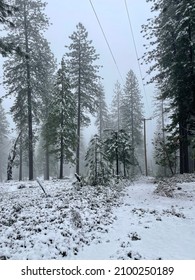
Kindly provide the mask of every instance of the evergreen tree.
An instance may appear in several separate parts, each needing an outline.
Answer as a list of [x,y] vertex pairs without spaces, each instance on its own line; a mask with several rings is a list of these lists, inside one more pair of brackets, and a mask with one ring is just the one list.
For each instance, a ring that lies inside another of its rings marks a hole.
[[66,162],[73,161],[74,155],[74,150],[76,146],[76,121],[75,123],[76,115],[76,105],[73,94],[71,90],[67,67],[63,58],[60,67],[57,73],[55,85],[53,91],[52,103],[50,103],[50,109],[48,117],[48,121],[46,125],[45,136],[47,140],[50,147],[50,152],[55,154],[60,161],[60,171],[59,178],[62,179],[63,177],[63,165],[66,160]]
[[6,153],[8,149],[8,123],[7,121],[5,112],[2,106],[1,101],[0,103],[0,181],[2,181],[5,177],[6,169],[7,157],[7,153]]
[[85,159],[86,163],[86,166],[88,171],[87,176],[89,184],[94,185],[101,185],[107,183],[110,177],[111,171],[110,165],[108,161],[108,159],[105,152],[104,151],[104,144],[100,137],[98,135],[94,135],[89,144]]
[[120,83],[117,81],[115,85],[114,92],[113,101],[112,99],[111,110],[110,119],[112,120],[111,125],[111,129],[119,131],[121,129],[122,129],[121,109],[122,103],[122,97],[123,91]]
[[[8,4],[6,1],[2,0],[0,0],[0,24],[2,24],[6,30],[10,29],[11,27],[12,29],[15,27],[11,19],[11,18],[18,9],[17,8],[15,5]],[[14,50],[17,54],[21,54],[21,50],[19,46],[13,42],[6,43],[4,40],[4,38],[0,38],[0,54],[1,52],[2,56],[6,56],[9,54],[14,52]]]
[[138,81],[133,71],[131,70],[127,73],[126,82],[124,88],[124,94],[122,95],[121,116],[122,129],[129,135],[132,151],[131,160],[132,158],[132,172],[134,175],[134,167],[137,163],[137,159],[135,162],[135,159],[141,154],[142,156],[142,149],[141,147],[143,139],[142,133],[143,113],[143,105],[141,102],[141,96],[139,88]]
[[98,104],[98,108],[96,121],[95,123],[98,129],[98,133],[100,137],[101,140],[105,129],[109,128],[109,117],[108,112],[107,105],[105,101],[105,95],[103,86],[100,82],[99,87]]
[[143,26],[143,30],[147,39],[150,40],[150,46],[154,46],[154,48],[147,51],[144,57],[145,62],[149,63],[153,62],[153,66],[149,67],[148,74],[155,73],[150,81],[151,82],[155,81],[160,89],[161,97],[163,100],[167,98],[171,100],[170,106],[172,111],[170,130],[175,131],[176,129],[179,136],[180,150],[180,173],[189,172],[189,146],[191,139],[188,134],[189,127],[193,122],[195,111],[195,62],[194,58],[195,36],[195,4],[193,0],[170,1],[164,0],[155,0],[153,4],[152,11],[158,11],[158,15],[151,19],[148,24]]
[[38,109],[42,94],[42,86],[40,86],[41,81],[43,81],[43,71],[45,63],[49,57],[47,57],[40,55],[42,50],[48,42],[43,38],[42,33],[48,26],[48,20],[43,11],[46,4],[40,1],[30,0],[16,0],[15,4],[19,8],[12,18],[15,28],[9,32],[6,38],[6,43],[14,42],[14,44],[20,44],[21,48],[25,53],[25,56],[17,56],[11,57],[4,63],[5,75],[5,84],[8,90],[8,95],[15,95],[15,104],[12,109],[18,130],[21,130],[21,128],[28,129],[28,149],[29,171],[29,179],[33,180],[33,146],[36,121],[38,120],[39,114]]
[[77,100],[77,134],[78,142],[77,140],[76,161],[76,173],[79,174],[80,154],[80,136],[81,126],[88,126],[90,123],[89,113],[94,114],[97,110],[97,106],[98,84],[99,78],[98,74],[99,66],[94,64],[99,57],[96,53],[95,49],[92,45],[92,41],[88,39],[88,33],[83,25],[80,23],[76,26],[77,30],[70,36],[72,42],[68,48],[70,52],[66,54],[69,60],[69,65],[71,81],[71,84],[76,96]]
[[0,142],[1,144],[6,137],[7,137],[8,133],[8,123],[6,117],[6,115],[3,107],[1,101],[0,102]]
[[39,57],[40,57],[39,61],[41,62],[39,66],[39,80],[38,78],[39,86],[39,90],[41,90],[41,92],[40,101],[38,105],[39,107],[41,123],[41,137],[43,141],[40,143],[44,144],[42,146],[43,151],[44,149],[45,155],[43,156],[44,174],[44,178],[45,180],[49,180],[50,166],[50,162],[49,143],[47,137],[44,137],[44,132],[42,132],[48,130],[47,124],[51,103],[52,98],[52,94],[54,83],[54,75],[56,68],[56,64],[53,55],[47,42],[46,40],[45,43],[42,48],[39,52]]
[[50,147],[48,145],[48,153],[49,153],[47,156],[45,145],[47,145],[47,144],[43,136],[44,136],[44,128],[42,126],[42,130],[37,143],[35,152],[36,172],[36,176],[38,176],[40,177],[44,175],[44,179],[47,180],[49,180],[50,175],[51,176],[55,178],[59,177],[59,163],[57,159],[56,161],[56,157],[55,153],[53,154],[50,153]]
[[118,179],[121,174],[122,176],[122,171],[120,170],[120,166],[122,163],[123,167],[123,175],[125,178],[129,177],[128,172],[129,174],[129,169],[132,164],[136,165],[135,160],[131,157],[133,156],[131,144],[129,140],[129,135],[123,130],[115,131],[113,130],[112,129],[104,142],[104,150],[110,163],[115,171],[115,174]]
[[154,156],[156,163],[158,166],[157,175],[159,176],[163,176],[172,175],[176,173],[177,162],[178,142],[178,137],[172,133],[173,134],[168,133],[167,128],[168,126],[167,121],[169,113],[169,108],[168,110],[169,103],[166,104],[164,101],[160,100],[158,101],[157,101],[155,105],[156,109],[157,125],[156,131],[154,135],[153,146],[154,144]]

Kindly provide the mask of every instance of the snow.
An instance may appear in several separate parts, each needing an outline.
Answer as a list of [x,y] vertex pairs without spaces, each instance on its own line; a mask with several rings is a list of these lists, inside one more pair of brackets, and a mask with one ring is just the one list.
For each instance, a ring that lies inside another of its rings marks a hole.
[[169,185],[172,189],[171,196],[167,196],[157,191],[157,185],[152,178],[143,177],[134,182],[123,182],[118,185],[92,187],[86,186],[79,188],[69,179],[64,180],[42,181],[43,186],[48,196],[44,194],[36,181],[30,182],[12,182],[0,184],[0,259],[31,260],[36,260],[64,259],[68,260],[109,259],[115,260],[120,259],[135,259],[156,260],[160,259],[171,260],[184,260],[195,259],[195,244],[194,240],[195,230],[195,182],[182,179],[169,181]]

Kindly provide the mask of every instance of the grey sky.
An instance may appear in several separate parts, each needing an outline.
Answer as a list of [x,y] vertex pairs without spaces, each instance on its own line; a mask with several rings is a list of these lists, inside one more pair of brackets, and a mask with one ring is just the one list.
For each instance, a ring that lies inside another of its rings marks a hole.
[[[123,83],[115,65],[93,11],[89,0],[47,0],[48,4],[46,9],[46,13],[49,17],[52,24],[46,34],[48,41],[51,42],[51,48],[59,62],[66,51],[64,46],[70,44],[69,36],[76,30],[76,26],[80,21],[85,26],[89,34],[89,39],[91,39],[96,50],[100,54],[100,58],[99,62],[103,67],[101,71],[101,75],[104,79],[103,84],[104,84],[107,100],[110,101],[116,81]],[[125,0],[92,0],[92,1],[113,53],[124,81],[127,73],[131,68],[135,72],[140,82],[140,88],[143,93],[143,90],[137,60],[125,6]],[[134,34],[139,57],[141,57],[145,51],[143,45],[145,42],[140,32],[142,24],[146,23],[146,19],[150,17],[150,5],[144,0],[126,0],[128,7]],[[150,110],[150,101],[151,89],[145,87],[148,97],[148,104],[146,104],[146,111]],[[142,66],[142,72],[144,77],[146,68]],[[144,103],[146,103],[144,92],[143,94]]]

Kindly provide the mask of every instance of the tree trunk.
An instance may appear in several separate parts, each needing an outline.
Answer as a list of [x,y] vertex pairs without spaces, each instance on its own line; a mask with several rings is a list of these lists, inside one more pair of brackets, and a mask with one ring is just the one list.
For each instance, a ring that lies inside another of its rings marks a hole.
[[182,120],[183,121],[180,121],[179,125],[180,143],[180,174],[187,173],[189,173],[189,165],[188,148],[187,130],[187,126],[186,121]]
[[26,62],[27,80],[27,94],[28,112],[28,132],[29,150],[29,180],[33,180],[33,138],[32,119],[32,102],[31,85],[30,78],[31,80],[30,69],[30,65],[29,61],[30,57],[29,52],[28,33],[27,20],[27,16],[26,5],[24,8],[24,18],[25,36],[25,44],[26,58]]
[[118,179],[119,173],[119,165],[118,150],[118,132],[115,132],[116,144],[115,152],[116,158],[116,175]]
[[[48,135],[45,139],[45,167],[44,178],[45,180],[49,180],[50,170],[49,161],[50,157],[49,150]],[[45,115],[46,121],[47,119],[48,121],[49,109],[48,95],[45,100]],[[48,128],[49,130],[47,122],[47,120],[46,123],[46,130],[48,134]]]
[[77,142],[76,159],[76,173],[79,174],[80,170],[80,137],[81,121],[81,66],[80,49],[80,44],[79,47],[79,69],[78,86],[78,107],[77,124]]
[[134,133],[134,106],[133,108],[134,104],[133,99],[131,95],[131,101],[132,105],[131,112],[131,128],[132,144],[131,142],[132,148],[132,174],[134,177],[135,173],[135,148]]
[[60,160],[60,174],[59,178],[62,179],[63,179],[63,165],[64,159],[63,148],[64,150],[63,145],[63,136],[61,136],[61,141],[60,139],[61,144],[60,151],[61,149]]
[[125,150],[123,147],[123,164],[124,174],[124,178],[126,178],[126,159]]
[[95,140],[95,185],[99,184],[98,183],[98,158],[97,143],[97,137]]
[[102,97],[100,94],[100,103],[99,107],[100,105],[99,109],[100,117],[99,115],[100,120],[99,129],[99,134],[101,140],[102,138],[102,131],[103,133],[102,129],[103,125],[102,127],[102,118],[103,118],[102,114],[103,116],[102,111]]
[[23,165],[23,156],[22,141],[22,135],[21,133],[20,140],[20,153],[19,168],[19,181],[22,181],[22,177],[23,169],[22,171],[23,167],[22,169]]
[[[47,143],[46,143],[45,158],[45,174],[44,178],[45,180],[49,180],[49,148],[48,143]],[[47,138],[46,141],[47,142]]]

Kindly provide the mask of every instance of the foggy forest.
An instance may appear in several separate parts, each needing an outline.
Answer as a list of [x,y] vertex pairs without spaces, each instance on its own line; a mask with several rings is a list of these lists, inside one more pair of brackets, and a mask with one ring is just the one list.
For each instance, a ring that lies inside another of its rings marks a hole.
[[[186,223],[177,225],[173,232],[177,234],[178,226],[183,225],[182,231],[191,245],[193,238],[193,223],[195,207],[191,205],[194,199],[195,163],[195,1],[145,0],[151,4],[150,18],[140,26],[142,35],[145,41],[143,56],[137,58],[138,64],[147,66],[147,84],[153,84],[155,88],[151,117],[147,117],[144,110],[142,84],[130,65],[123,82],[119,79],[112,85],[113,89],[110,105],[106,102],[105,78],[100,73],[104,65],[85,25],[78,20],[64,45],[64,54],[58,62],[44,33],[51,24],[45,10],[47,3],[41,0],[18,0],[12,1],[0,0],[0,22],[1,26],[0,51],[2,58],[2,76],[1,83],[5,93],[0,93],[0,202],[2,231],[0,239],[0,259],[26,259],[95,258],[85,251],[87,245],[98,246],[98,242],[93,244],[93,239],[103,244],[103,236],[109,235],[108,241],[115,237],[108,233],[110,224],[120,228],[120,222],[116,226],[115,215],[128,216],[128,211],[122,212],[123,206],[128,204],[132,196],[131,214],[134,218],[134,231],[125,232],[125,241],[120,239],[119,250],[109,255],[98,255],[99,258],[140,259],[153,259],[179,258],[176,249],[171,256],[170,251],[150,252],[142,246],[128,250],[129,243],[139,243],[145,233],[138,233],[137,220],[141,218],[147,232],[147,217],[151,216],[153,227],[165,220],[170,224],[179,219]],[[95,9],[95,1],[89,1],[109,47],[107,39]],[[189,245],[189,254],[181,253],[180,258],[195,258],[193,247]],[[151,119],[155,119],[156,126],[153,132],[148,131],[147,126]],[[147,132],[151,137],[152,148],[148,149]],[[11,105],[8,112],[4,102],[11,99]],[[129,17],[128,2],[124,0],[127,14]],[[189,208],[184,195],[190,196]],[[86,137],[86,130],[91,131],[91,136]],[[8,233],[13,227],[17,228],[12,234]],[[19,224],[26,222],[22,231]],[[166,207],[161,201],[166,198]],[[54,237],[57,228],[58,239]],[[42,246],[39,253],[36,246]],[[34,213],[34,218],[30,218],[30,213]],[[153,196],[159,197],[158,202]],[[101,252],[105,252],[101,246]]]

